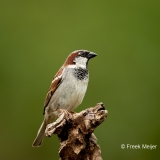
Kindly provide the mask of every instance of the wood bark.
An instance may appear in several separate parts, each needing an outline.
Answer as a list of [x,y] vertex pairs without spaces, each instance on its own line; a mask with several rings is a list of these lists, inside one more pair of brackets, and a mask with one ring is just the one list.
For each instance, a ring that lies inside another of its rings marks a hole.
[[46,136],[50,136],[53,134],[57,134],[58,137],[60,142],[59,154],[60,160],[102,160],[100,147],[97,143],[97,139],[95,135],[93,133],[96,127],[100,125],[106,118],[108,114],[108,111],[104,109],[104,104],[102,103],[98,103],[95,107],[89,108],[80,112],[81,113],[70,112],[63,110],[56,121],[48,125],[45,132]]

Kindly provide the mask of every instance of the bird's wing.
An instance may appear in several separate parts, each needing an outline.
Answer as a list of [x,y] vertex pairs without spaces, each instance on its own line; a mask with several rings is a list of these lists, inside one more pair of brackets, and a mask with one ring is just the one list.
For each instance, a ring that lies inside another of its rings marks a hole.
[[63,67],[61,67],[57,73],[54,77],[54,78],[51,84],[48,92],[46,96],[46,98],[44,104],[44,109],[43,114],[44,116],[45,110],[46,108],[51,99],[52,96],[62,81],[62,75]]

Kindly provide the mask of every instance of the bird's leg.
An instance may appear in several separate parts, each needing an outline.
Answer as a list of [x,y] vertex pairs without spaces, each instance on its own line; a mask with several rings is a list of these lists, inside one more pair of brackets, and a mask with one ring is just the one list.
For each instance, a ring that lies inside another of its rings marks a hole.
[[57,116],[62,116],[60,115],[64,114],[64,118],[69,117],[70,113],[70,112],[65,109],[59,109],[61,108],[57,109],[57,112],[60,114]]
[[72,115],[66,110],[64,109],[57,109],[58,114],[59,112],[58,118],[55,122],[48,124],[45,131],[45,135],[49,137],[53,134],[60,134],[60,133],[63,128],[63,127],[66,123],[66,122],[70,120]]

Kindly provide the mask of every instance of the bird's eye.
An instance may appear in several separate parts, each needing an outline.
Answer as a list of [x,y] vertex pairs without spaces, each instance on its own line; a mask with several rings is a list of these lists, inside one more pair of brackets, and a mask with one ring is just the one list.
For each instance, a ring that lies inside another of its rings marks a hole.
[[86,57],[87,52],[82,51],[78,54],[82,57]]

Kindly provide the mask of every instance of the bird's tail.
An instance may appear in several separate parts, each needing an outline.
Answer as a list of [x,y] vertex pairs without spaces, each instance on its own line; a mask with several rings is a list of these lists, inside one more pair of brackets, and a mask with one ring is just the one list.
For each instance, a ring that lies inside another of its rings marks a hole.
[[39,130],[38,131],[37,135],[32,145],[34,147],[39,147],[42,143],[44,136],[45,130],[47,125],[45,119],[44,120],[41,125]]

